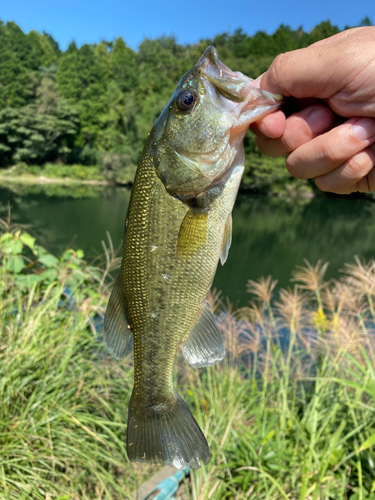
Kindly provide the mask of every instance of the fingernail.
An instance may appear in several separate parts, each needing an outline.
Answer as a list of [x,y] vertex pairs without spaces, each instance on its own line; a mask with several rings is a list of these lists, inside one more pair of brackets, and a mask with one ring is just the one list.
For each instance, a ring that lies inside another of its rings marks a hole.
[[331,124],[331,113],[325,108],[321,107],[313,110],[311,112],[307,117],[307,122],[309,126],[313,133],[317,134],[328,128]]
[[363,141],[369,139],[375,135],[375,120],[368,118],[360,118],[352,127],[352,132],[355,137],[359,140]]

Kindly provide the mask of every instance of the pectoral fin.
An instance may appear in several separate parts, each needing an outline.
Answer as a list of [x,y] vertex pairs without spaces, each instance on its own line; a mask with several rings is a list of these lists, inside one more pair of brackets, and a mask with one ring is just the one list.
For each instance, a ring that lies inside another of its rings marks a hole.
[[207,238],[207,230],[208,214],[205,210],[189,209],[181,224],[177,244],[179,257],[180,256],[185,258],[195,254],[199,249],[206,244]]
[[121,287],[121,274],[117,278],[109,300],[105,315],[104,324],[104,340],[110,354],[117,359],[121,359],[125,354],[127,346],[131,336],[131,330],[127,319],[124,300]]
[[197,367],[202,367],[212,365],[223,359],[225,352],[224,341],[223,336],[219,329],[214,316],[210,309],[209,303],[205,301],[201,314],[191,332],[182,349],[184,357],[188,361],[190,365]]
[[226,262],[231,244],[232,240],[232,214],[230,213],[227,219],[224,231],[220,256],[220,260],[222,265]]

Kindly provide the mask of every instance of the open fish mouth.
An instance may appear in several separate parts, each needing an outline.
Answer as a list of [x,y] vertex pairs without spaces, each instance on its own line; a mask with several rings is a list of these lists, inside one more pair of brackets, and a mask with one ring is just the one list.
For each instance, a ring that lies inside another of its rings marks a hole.
[[209,46],[199,60],[197,64],[203,76],[207,78],[212,83],[225,95],[232,100],[239,103],[245,99],[245,92],[246,82],[250,83],[251,79],[239,72],[234,72],[219,60],[216,48],[212,46]]
[[[194,68],[199,74],[206,91],[205,99],[209,101],[211,106],[217,107],[220,113],[228,113],[231,117],[231,125],[223,136],[221,144],[213,150],[204,153],[189,151],[183,148],[176,148],[175,153],[184,166],[197,176],[206,178],[209,182],[205,189],[216,183],[230,168],[246,132],[250,124],[280,107],[284,97],[256,88],[252,84],[253,80],[245,75],[238,71],[233,71],[220,61],[215,47],[209,46],[199,60]],[[177,190],[183,192],[186,187],[182,182]]]
[[[162,155],[158,157],[158,175],[169,193],[174,194],[178,193],[205,192],[219,182],[239,161],[239,152],[243,150],[242,141],[250,124],[280,107],[283,101],[283,97],[260,90],[252,85],[253,80],[240,72],[232,70],[219,60],[216,49],[210,45],[191,70],[182,77],[173,99],[166,112],[173,125],[169,130],[168,142],[173,158],[172,165],[163,159]],[[180,101],[186,97],[186,101]]]
[[283,96],[275,94],[253,87],[252,82],[253,80],[240,72],[233,71],[220,61],[215,47],[209,46],[199,60],[196,66],[200,72],[205,82],[206,91],[211,94],[215,93],[220,95],[226,108],[241,125],[241,129],[274,110],[280,107],[283,101]]

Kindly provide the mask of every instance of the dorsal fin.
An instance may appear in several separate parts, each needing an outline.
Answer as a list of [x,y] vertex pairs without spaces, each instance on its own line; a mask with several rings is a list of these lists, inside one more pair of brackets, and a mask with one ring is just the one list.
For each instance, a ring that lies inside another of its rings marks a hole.
[[125,307],[125,303],[122,292],[121,285],[121,272],[117,278],[108,303],[105,315],[104,324],[104,340],[110,354],[117,359],[121,359],[125,354],[131,335],[131,330],[127,318]]
[[209,303],[205,300],[203,305],[201,314],[182,348],[183,354],[190,365],[197,367],[202,367],[212,365],[224,358],[225,351],[223,335],[219,329],[214,316],[210,309]]
[[230,213],[227,219],[226,224],[224,229],[224,233],[222,243],[220,256],[220,260],[222,265],[226,262],[231,244],[232,240],[232,214]]

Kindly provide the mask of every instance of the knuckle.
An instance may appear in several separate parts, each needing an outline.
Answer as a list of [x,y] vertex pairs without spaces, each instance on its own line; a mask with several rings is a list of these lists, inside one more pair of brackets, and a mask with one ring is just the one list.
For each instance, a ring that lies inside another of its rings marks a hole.
[[299,145],[299,143],[298,139],[300,139],[301,138],[297,136],[288,130],[286,130],[282,139],[286,150],[290,152],[296,150]]
[[321,191],[326,192],[334,192],[331,187],[327,181],[324,176],[319,176],[315,178],[314,181],[316,185]]
[[364,177],[356,183],[355,187],[355,191],[357,191],[361,193],[368,193],[372,191],[371,182],[370,183],[369,175],[367,175]]
[[363,153],[359,153],[361,154],[356,155],[348,160],[347,161],[345,167],[345,172],[346,176],[352,179],[359,180],[363,178],[367,173],[367,155]]
[[338,184],[333,182],[329,175],[322,175],[324,176],[319,176],[314,179],[315,184],[320,190],[324,192],[328,192],[338,194],[349,194],[356,190],[355,189],[353,184],[345,185]]
[[251,132],[256,136],[255,139],[255,143],[257,140],[257,138],[263,139],[267,138],[265,134],[260,130],[261,121],[259,121],[251,124],[250,127]]
[[288,155],[286,161],[286,167],[289,173],[294,177],[300,179],[304,178],[301,174],[301,172],[298,166],[298,162],[297,164],[293,159],[292,155]]
[[273,61],[269,69],[269,75],[271,80],[275,82],[277,82],[282,79],[282,76],[285,70],[285,65],[287,57],[288,59],[287,53],[282,53],[278,55],[277,55],[275,59]]
[[328,141],[324,141],[321,146],[321,152],[322,156],[325,160],[327,162],[330,164],[336,164],[341,163],[342,159],[340,158],[340,154],[339,150],[332,149],[329,142]]
[[255,143],[258,148],[262,154],[263,154],[270,157],[276,157],[280,156],[284,154],[280,149],[280,141],[273,139],[264,138],[256,137],[255,139]]
[[367,173],[366,180],[369,192],[370,192],[375,190],[375,170],[374,166],[373,166],[368,174]]
[[255,143],[257,147],[262,154],[267,154],[269,147],[267,147],[267,143],[266,139],[257,136],[256,138],[255,136]]

